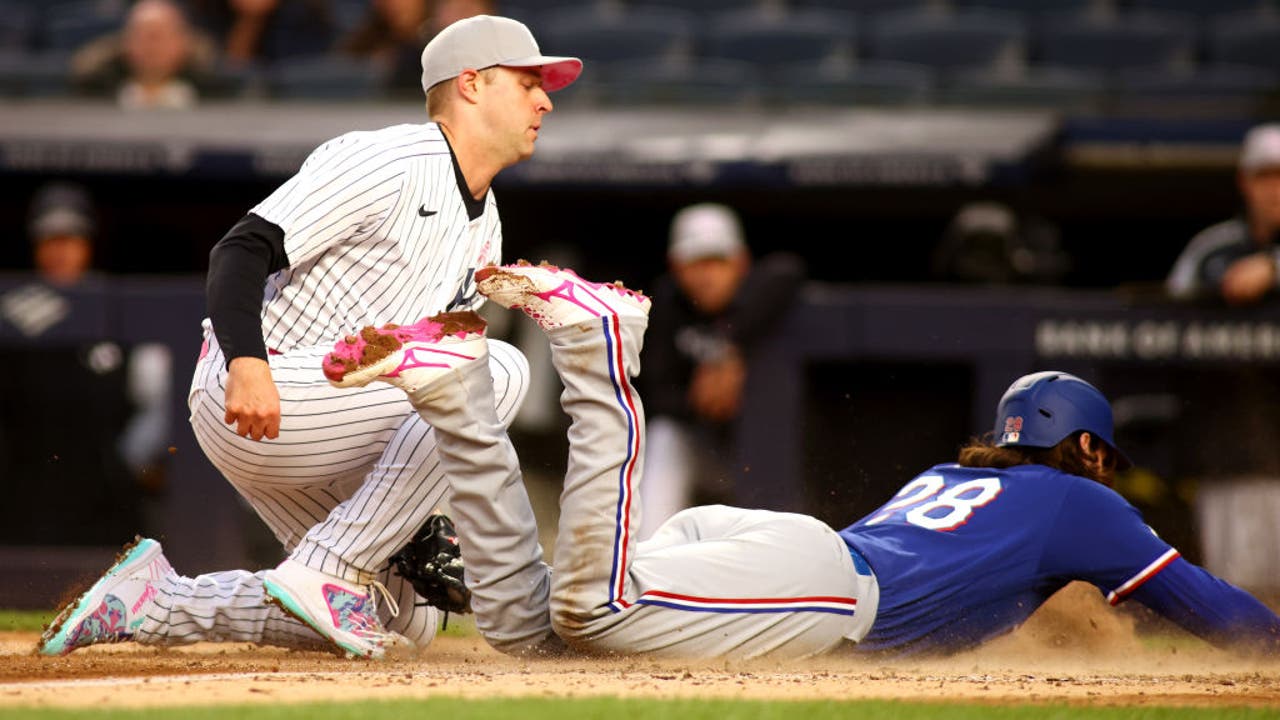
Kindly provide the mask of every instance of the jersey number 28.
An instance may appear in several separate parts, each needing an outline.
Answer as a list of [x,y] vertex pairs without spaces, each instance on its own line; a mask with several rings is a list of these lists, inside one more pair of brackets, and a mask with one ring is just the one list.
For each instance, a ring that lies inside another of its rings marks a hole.
[[903,487],[891,502],[883,507],[878,515],[865,523],[869,526],[878,524],[887,520],[899,511],[909,508],[905,513],[904,520],[909,523],[927,529],[944,532],[952,530],[968,522],[975,509],[984,506],[997,498],[1003,489],[998,477],[980,478],[963,482],[947,488],[944,479],[937,475],[923,475],[916,478]]

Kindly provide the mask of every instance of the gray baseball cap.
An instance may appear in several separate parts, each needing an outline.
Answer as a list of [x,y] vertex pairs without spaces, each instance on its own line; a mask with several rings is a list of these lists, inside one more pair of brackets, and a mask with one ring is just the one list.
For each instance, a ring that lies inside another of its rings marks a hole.
[[440,82],[457,76],[467,69],[478,70],[494,66],[542,68],[543,89],[549,92],[561,89],[575,81],[582,71],[582,60],[572,57],[543,56],[528,26],[509,18],[485,15],[478,15],[455,22],[436,35],[425,47],[421,56],[423,70],[422,85],[425,92]]
[[1246,134],[1239,161],[1239,169],[1246,173],[1252,173],[1271,168],[1280,168],[1280,124],[1265,124],[1254,127]]
[[730,258],[746,250],[740,223],[734,211],[725,205],[710,203],[700,203],[683,208],[673,218],[668,249],[668,258],[673,262],[684,263],[711,258]]

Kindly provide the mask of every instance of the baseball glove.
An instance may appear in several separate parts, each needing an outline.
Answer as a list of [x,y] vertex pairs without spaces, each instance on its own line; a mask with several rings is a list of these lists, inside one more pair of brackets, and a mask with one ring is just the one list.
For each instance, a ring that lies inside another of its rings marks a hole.
[[440,513],[433,513],[408,544],[389,558],[395,572],[411,583],[417,593],[427,604],[448,612],[469,613],[471,593],[464,584],[464,567],[455,527],[448,517]]

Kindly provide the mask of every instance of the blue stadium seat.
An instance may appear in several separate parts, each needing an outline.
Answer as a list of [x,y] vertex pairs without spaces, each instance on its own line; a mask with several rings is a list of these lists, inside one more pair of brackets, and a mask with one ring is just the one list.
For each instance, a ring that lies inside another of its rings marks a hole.
[[759,99],[758,72],[751,64],[724,60],[698,60],[689,65],[634,63],[625,63],[599,68],[600,77],[598,102],[610,106],[659,105],[702,106],[738,106],[753,103]]
[[996,108],[1036,108],[1070,112],[1091,112],[1102,108],[1105,99],[1107,86],[1102,72],[1053,68],[1028,68],[1025,72],[1010,75],[980,71],[967,71],[953,75],[945,88],[940,91],[939,103],[945,105]]
[[1115,98],[1109,110],[1130,115],[1150,114],[1162,116],[1193,117],[1257,117],[1264,114],[1280,87],[1276,75],[1265,69],[1244,66],[1210,65],[1184,73],[1172,73],[1158,69],[1141,68],[1120,72]]
[[0,96],[11,97],[53,97],[69,95],[71,90],[69,55],[62,53],[45,53],[5,52],[0,54]]
[[27,3],[10,0],[3,0],[0,4],[0,52],[31,50],[35,47],[38,16],[36,10]]
[[373,100],[381,97],[385,90],[385,73],[374,63],[337,55],[294,58],[277,62],[268,72],[268,86],[270,95],[274,98],[296,100]]
[[769,0],[627,0],[626,7],[652,7],[675,8],[691,12],[706,17],[727,12],[744,11],[754,11],[760,9],[767,9],[770,5]]
[[1033,58],[1044,65],[1079,68],[1112,69],[1161,66],[1171,68],[1190,66],[1195,58],[1196,34],[1194,25],[1188,17],[1178,15],[1134,12],[1110,20],[1074,15],[1047,22],[1040,28]]
[[1274,0],[1131,0],[1133,6],[1136,10],[1166,12],[1174,12],[1206,18],[1210,18],[1237,13],[1254,13],[1263,14],[1277,10]]
[[957,0],[958,6],[966,10],[982,9],[1021,13],[1025,15],[1039,16],[1045,14],[1114,14],[1116,10],[1116,0]]
[[862,62],[850,67],[816,68],[809,64],[778,67],[768,74],[769,83],[762,88],[763,99],[769,104],[786,105],[920,106],[928,104],[932,100],[935,72],[927,66],[890,62]]
[[856,13],[861,18],[869,19],[880,14],[890,13],[944,11],[949,9],[949,3],[944,0],[789,0],[788,7],[798,10],[824,10]]
[[1246,66],[1265,69],[1280,74],[1280,20],[1233,16],[1212,24],[1208,41],[1207,58],[1210,63]]
[[606,63],[641,60],[652,62],[667,62],[690,54],[693,40],[692,17],[689,13],[673,10],[648,9],[624,13],[557,13],[544,15],[546,22],[539,36],[540,46],[546,53],[574,55],[589,63]]
[[825,62],[839,63],[840,59],[850,60],[854,53],[854,17],[850,14],[821,11],[804,11],[778,16],[754,13],[733,13],[716,17],[707,29],[703,52],[707,57],[732,60],[767,67],[790,63],[809,62],[819,64]]
[[1022,66],[1026,54],[1027,32],[1024,22],[1016,15],[991,11],[970,11],[951,14],[911,13],[886,16],[875,23],[869,37],[869,56],[874,59],[899,61],[927,65],[941,71],[953,72],[971,68],[1004,68]]
[[123,16],[100,15],[92,13],[79,14],[68,8],[68,14],[60,14],[46,19],[43,28],[43,47],[50,51],[61,52],[72,51],[100,37],[119,31],[123,25],[124,20]]

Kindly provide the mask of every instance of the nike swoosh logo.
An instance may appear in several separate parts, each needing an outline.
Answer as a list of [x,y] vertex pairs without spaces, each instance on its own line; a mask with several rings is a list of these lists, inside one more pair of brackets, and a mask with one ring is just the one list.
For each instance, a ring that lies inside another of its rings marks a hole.
[[428,210],[425,205],[421,205],[418,211],[419,216],[424,218],[432,216],[438,213],[433,210]]

